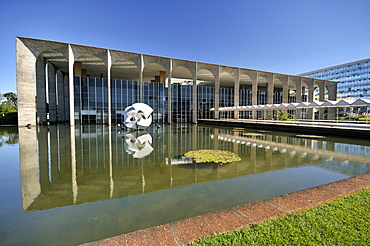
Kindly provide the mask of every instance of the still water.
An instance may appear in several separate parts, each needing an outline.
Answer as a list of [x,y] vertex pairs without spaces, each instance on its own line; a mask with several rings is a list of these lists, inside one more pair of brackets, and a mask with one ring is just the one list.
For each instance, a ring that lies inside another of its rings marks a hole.
[[[163,125],[159,128],[152,126],[145,131],[129,133],[117,127],[89,125],[70,127],[64,125],[35,128],[0,128],[0,245],[76,245],[219,210],[331,182],[370,171],[370,142],[366,141],[315,136],[310,136],[236,128],[219,128],[187,124]],[[241,155],[242,161],[225,165],[195,163],[183,157],[184,152],[197,149],[218,149],[231,151]]]

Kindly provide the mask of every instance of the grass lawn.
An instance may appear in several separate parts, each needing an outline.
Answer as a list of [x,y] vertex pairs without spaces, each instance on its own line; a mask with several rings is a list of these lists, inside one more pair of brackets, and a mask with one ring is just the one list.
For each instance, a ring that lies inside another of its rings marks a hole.
[[203,239],[198,242],[190,245],[370,245],[370,187],[359,192],[304,211],[293,213],[288,215],[271,221],[267,221],[256,225],[239,230],[217,235]]

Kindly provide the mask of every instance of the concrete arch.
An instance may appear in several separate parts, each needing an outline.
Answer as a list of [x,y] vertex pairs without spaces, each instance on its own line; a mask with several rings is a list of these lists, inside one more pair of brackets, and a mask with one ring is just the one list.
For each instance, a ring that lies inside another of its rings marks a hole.
[[59,53],[66,57],[68,56],[68,44],[66,43],[58,43],[50,41],[42,40],[29,39],[21,38],[17,38],[17,42],[20,42],[27,47],[29,51],[33,54],[35,58],[39,57],[41,53],[44,53],[48,51],[58,52]]
[[161,66],[167,72],[165,73],[169,73],[171,69],[170,68],[170,59],[168,58],[159,57],[155,56],[143,55],[143,69],[149,65],[150,64],[156,64]]
[[220,69],[219,66],[210,64],[198,63],[197,66],[197,73],[199,78],[202,77],[203,77],[202,80],[206,80],[207,82],[207,78],[209,79],[210,77],[208,76],[204,76],[206,75],[201,73],[202,69],[204,71],[206,70],[210,72],[215,80],[218,78],[219,78]]
[[205,81],[200,84],[202,86],[210,86],[214,87],[215,86],[215,82],[216,78],[214,74],[209,69],[203,68],[202,69],[198,69],[197,74],[197,79],[200,80]]
[[326,80],[326,86],[328,90],[328,100],[333,100],[333,101],[337,100],[337,86],[338,84],[334,82],[327,82]]
[[122,61],[129,61],[133,63],[140,69],[141,65],[141,55],[136,53],[125,52],[113,50],[110,50],[111,57],[112,61],[112,66],[114,66],[117,62]]
[[173,67],[172,70],[172,77],[175,78],[185,79],[192,80],[194,79],[194,74],[186,67],[179,65],[180,66]]
[[235,83],[235,80],[233,75],[226,71],[224,71],[220,73],[220,87],[224,87],[233,88]]
[[314,79],[310,78],[302,78],[302,80],[307,86],[307,102],[312,102],[314,97]]
[[157,63],[147,63],[143,68],[143,81],[150,82],[159,82],[164,83],[167,77],[166,76],[166,68],[161,65]]
[[74,69],[74,76],[91,77],[101,77],[101,74],[103,74],[103,77],[107,77],[108,66],[105,62],[100,56],[96,56],[92,54],[85,53],[78,56],[74,55],[74,65],[73,63]]
[[108,60],[107,49],[84,46],[76,45],[71,45],[71,48],[76,62],[80,57],[97,57],[105,63],[105,65],[108,65],[109,64]]
[[[233,86],[234,88],[236,84],[239,84],[240,80],[240,69],[231,67],[220,66],[220,78],[224,84],[225,82],[231,84],[231,83],[235,84]],[[231,79],[229,75],[231,75],[232,79]],[[229,85],[228,87],[230,87]]]
[[189,71],[191,74],[193,80],[196,79],[197,65],[196,62],[194,62],[182,60],[173,59],[172,62],[172,69],[174,72],[176,68],[181,67],[182,70],[181,73],[179,73],[173,74],[174,77],[178,77],[182,78],[183,77],[182,72],[187,73],[186,71]]
[[136,81],[140,80],[139,79],[140,67],[135,64],[132,60],[122,59],[118,59],[112,62],[111,71],[111,78],[114,79],[137,80]]

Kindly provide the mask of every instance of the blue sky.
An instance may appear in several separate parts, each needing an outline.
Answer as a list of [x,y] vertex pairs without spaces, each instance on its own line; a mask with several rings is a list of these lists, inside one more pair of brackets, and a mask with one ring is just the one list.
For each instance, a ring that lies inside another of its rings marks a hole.
[[191,60],[289,74],[297,74],[370,57],[370,0],[194,0],[118,0],[114,1],[82,0],[47,1],[35,0],[0,1],[0,52],[1,56],[0,65],[2,72],[0,79],[0,92],[16,91],[15,48],[15,37],[19,36],[65,42]]

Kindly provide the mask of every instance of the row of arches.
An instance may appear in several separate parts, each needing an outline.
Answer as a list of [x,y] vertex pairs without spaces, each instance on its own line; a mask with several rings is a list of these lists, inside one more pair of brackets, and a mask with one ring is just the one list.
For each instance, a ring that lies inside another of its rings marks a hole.
[[[112,124],[112,85],[115,80],[137,81],[137,101],[145,102],[144,95],[143,82],[160,83],[168,91],[166,96],[168,112],[172,112],[173,102],[172,85],[187,83],[192,86],[191,93],[192,101],[192,121],[196,123],[197,115],[198,86],[213,87],[213,102],[215,109],[215,114],[211,117],[219,118],[218,108],[224,104],[226,94],[233,94],[226,99],[235,106],[240,106],[240,103],[247,103],[253,105],[268,103],[273,103],[279,100],[283,103],[288,103],[293,97],[296,103],[303,100],[314,101],[314,90],[319,90],[319,100],[325,100],[325,94],[329,100],[336,100],[336,86],[334,82],[281,74],[183,60],[108,49],[26,38],[17,38],[17,71],[20,70],[20,76],[17,72],[18,88],[26,87],[30,89],[36,86],[36,95],[37,123],[47,122],[47,117],[53,121],[68,121],[73,125],[76,118],[75,105],[79,103],[76,100],[76,77],[85,78],[90,83],[91,78],[96,78],[93,83],[102,83],[97,88],[101,87],[102,91],[106,90],[106,116],[100,123]],[[29,67],[21,66],[26,55],[29,60],[33,60],[36,68],[32,71]],[[21,90],[17,92],[20,99],[27,96],[32,96],[31,92]],[[31,105],[25,108],[31,114],[19,121],[32,121]],[[36,82],[28,80],[18,79],[28,73],[29,79],[33,74],[36,78]],[[242,90],[248,91],[248,100],[241,100]],[[170,113],[167,118],[167,122],[172,122],[172,114]],[[79,83],[83,85],[83,81]]]

